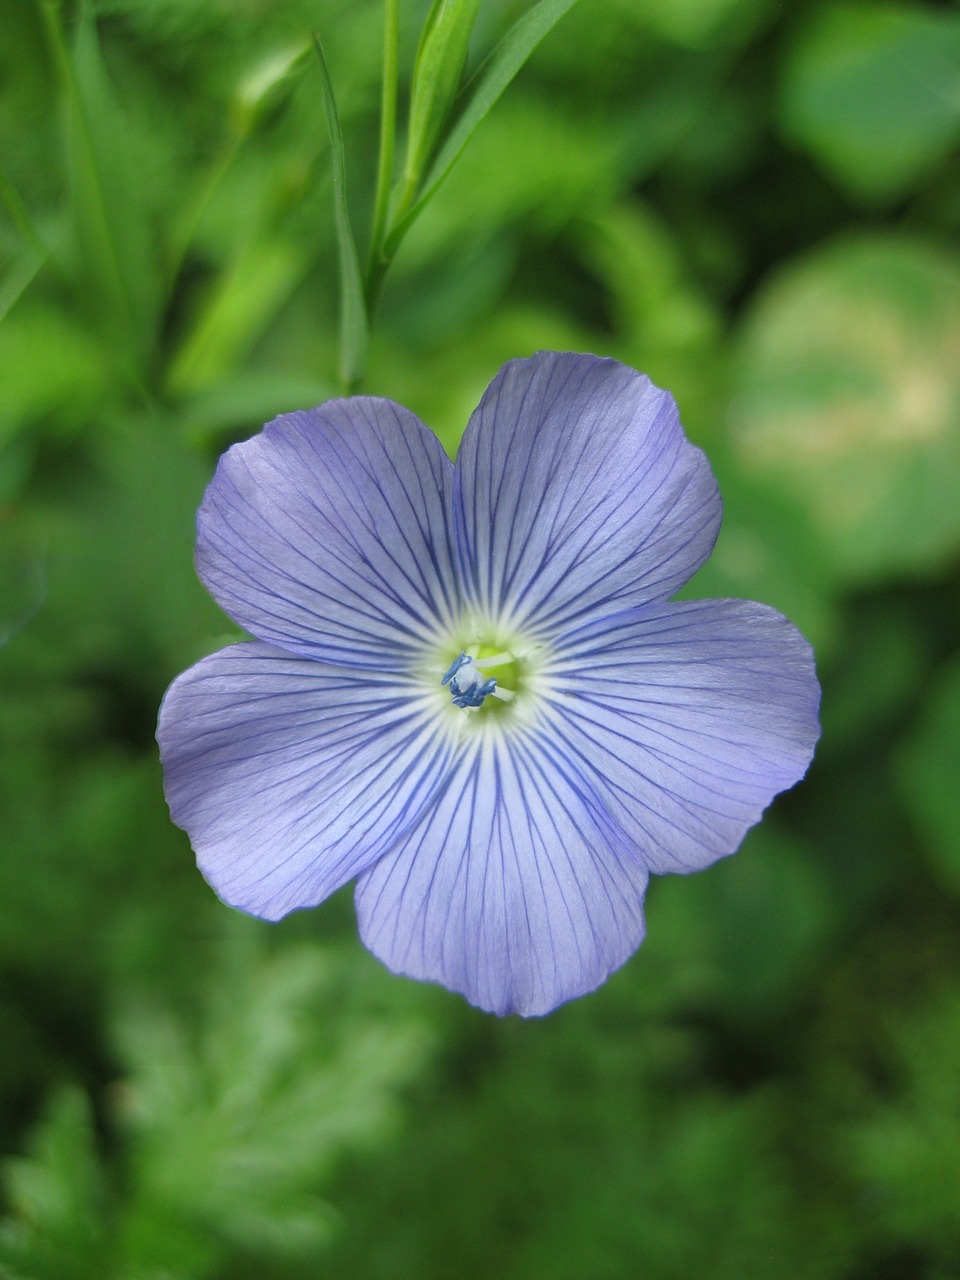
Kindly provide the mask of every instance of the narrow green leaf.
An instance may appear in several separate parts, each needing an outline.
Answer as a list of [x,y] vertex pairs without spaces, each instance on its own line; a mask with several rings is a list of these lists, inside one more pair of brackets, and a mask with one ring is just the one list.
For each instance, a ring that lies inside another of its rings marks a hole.
[[48,251],[44,243],[17,191],[0,166],[0,197],[22,238],[38,258],[46,259]]
[[408,137],[404,182],[414,187],[419,181],[447,118],[458,89],[480,0],[435,0],[422,33],[415,61],[410,102]]
[[361,272],[346,197],[346,171],[343,138],[331,77],[319,39],[314,35],[314,43],[321,80],[324,111],[330,140],[335,226],[337,241],[341,291],[340,304],[341,341],[339,378],[348,392],[355,388],[363,374],[368,338],[368,323]]
[[372,302],[375,291],[373,283],[378,267],[389,211],[394,162],[397,102],[399,23],[399,0],[384,0],[384,35],[380,130],[376,187],[367,269],[367,305],[372,316]]
[[6,278],[0,286],[0,322],[4,319],[48,259],[48,250],[14,187],[0,167],[0,197],[23,240],[23,251],[16,257]]
[[137,173],[123,116],[116,106],[101,56],[95,19],[88,4],[81,4],[73,49],[68,50],[57,5],[48,0],[43,5],[48,37],[69,103],[73,217],[89,316],[112,350],[123,352],[136,368],[148,359],[159,314],[157,283],[142,182]]
[[258,117],[264,110],[267,104],[275,100],[283,86],[292,82],[294,74],[309,56],[309,45],[305,40],[272,52],[243,77],[236,90],[232,109],[233,127],[238,134],[244,137],[251,131]]
[[206,390],[237,371],[249,349],[270,323],[297,283],[305,267],[305,259],[289,244],[279,239],[255,240],[244,248],[237,258],[221,276],[172,363],[167,386],[176,396]]
[[0,287],[0,322],[3,321],[38,274],[45,261],[29,252],[19,258]]
[[543,39],[578,0],[541,0],[509,30],[474,77],[476,86],[467,105],[441,147],[428,173],[416,202],[409,209],[399,208],[385,245],[386,256],[392,256],[406,232],[447,176],[472,135]]

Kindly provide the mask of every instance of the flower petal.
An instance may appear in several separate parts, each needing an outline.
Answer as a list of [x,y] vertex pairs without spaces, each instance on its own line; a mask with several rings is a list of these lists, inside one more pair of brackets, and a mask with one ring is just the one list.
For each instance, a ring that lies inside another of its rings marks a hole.
[[451,747],[434,730],[434,702],[377,673],[353,672],[294,657],[255,641],[223,649],[190,668],[171,685],[162,704],[158,732],[166,793],[173,820],[188,832],[204,876],[224,902],[254,915],[276,920],[294,909],[314,906],[369,865],[414,823],[449,770]]
[[749,601],[708,600],[650,606],[580,630],[557,643],[561,656],[553,668],[550,716],[558,747],[578,756],[612,816],[635,844],[651,873],[693,871],[733,851],[776,794],[802,779],[819,735],[819,691],[811,648],[798,631],[775,610]]
[[453,467],[435,436],[410,412],[388,400],[358,397],[329,402],[313,410],[282,415],[251,439],[230,449],[221,460],[198,514],[197,568],[203,583],[226,612],[259,639],[306,657],[387,670],[453,616],[458,596],[451,564],[450,517]]
[[500,370],[469,422],[457,460],[458,517],[462,520],[463,568],[479,609],[509,625],[529,629],[568,627],[601,605],[605,612],[668,597],[700,567],[712,550],[720,524],[721,506],[716,483],[704,454],[685,440],[672,396],[656,387],[643,375],[615,361],[587,355],[541,352],[527,360],[513,360]]
[[442,983],[488,1011],[541,1015],[571,998],[595,989],[642,941],[645,871],[607,818],[591,788],[547,741],[533,734],[511,737],[494,731],[476,735],[434,808],[359,880],[356,897],[360,933],[366,945],[393,971]]

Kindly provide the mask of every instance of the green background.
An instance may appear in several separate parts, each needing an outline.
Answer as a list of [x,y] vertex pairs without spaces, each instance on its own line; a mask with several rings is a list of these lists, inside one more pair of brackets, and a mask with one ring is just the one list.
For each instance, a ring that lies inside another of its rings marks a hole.
[[[648,897],[648,941],[603,989],[539,1021],[495,1020],[441,989],[390,977],[357,941],[350,892],[272,927],[222,908],[196,872],[186,837],[168,822],[153,734],[159,698],[179,670],[236,636],[192,573],[193,514],[220,451],[280,412],[336,395],[336,266],[328,152],[317,71],[302,52],[313,28],[322,34],[345,128],[350,204],[364,229],[374,178],[382,9],[356,0],[101,0],[91,11],[4,0],[0,37],[0,782],[0,1274],[20,1280],[165,1280],[334,1277],[601,1280],[956,1280],[960,1264],[960,17],[955,4],[782,4],[769,0],[582,0],[550,35],[492,113],[400,251],[383,294],[364,389],[409,405],[454,448],[471,409],[503,360],[549,347],[616,355],[674,391],[689,435],[709,452],[726,504],[718,550],[687,593],[757,598],[783,609],[814,642],[824,691],[823,738],[807,780],[777,801],[737,856],[696,877],[657,880]],[[474,66],[526,5],[483,0],[470,50]],[[409,70],[427,5],[402,0],[401,67]]]

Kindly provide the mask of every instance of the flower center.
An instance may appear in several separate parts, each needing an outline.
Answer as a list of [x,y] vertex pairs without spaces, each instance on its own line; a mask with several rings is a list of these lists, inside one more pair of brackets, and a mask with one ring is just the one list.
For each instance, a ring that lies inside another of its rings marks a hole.
[[526,665],[525,659],[509,649],[495,643],[477,643],[463,649],[451,663],[440,683],[449,688],[454,706],[467,710],[501,711],[515,698],[522,688]]

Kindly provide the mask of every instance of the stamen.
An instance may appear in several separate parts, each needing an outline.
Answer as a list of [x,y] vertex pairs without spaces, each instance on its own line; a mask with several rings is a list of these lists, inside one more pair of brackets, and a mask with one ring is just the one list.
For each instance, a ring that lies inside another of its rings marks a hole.
[[497,681],[494,677],[486,678],[477,663],[466,652],[461,652],[441,680],[442,685],[449,685],[454,705],[463,709],[475,709],[480,707],[487,696],[495,692],[497,688]]
[[451,664],[445,675],[441,678],[441,685],[446,686],[452,680],[465,664],[471,661],[470,657],[462,651]]

